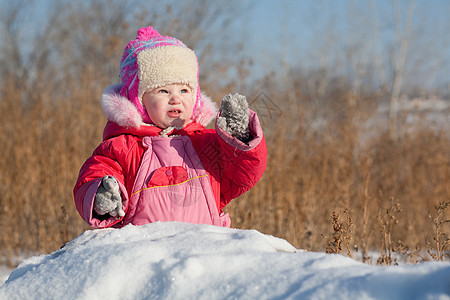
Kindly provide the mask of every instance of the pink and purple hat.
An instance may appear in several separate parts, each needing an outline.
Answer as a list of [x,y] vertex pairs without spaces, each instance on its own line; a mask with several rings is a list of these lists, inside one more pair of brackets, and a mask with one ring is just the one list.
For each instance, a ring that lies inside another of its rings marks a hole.
[[199,70],[197,58],[194,52],[185,45],[179,40],[175,38],[167,36],[161,36],[156,30],[151,27],[146,27],[138,30],[136,38],[128,43],[125,49],[120,62],[120,74],[123,84],[120,92],[121,96],[128,98],[134,105],[137,109],[145,123],[152,123],[142,103],[142,97],[145,92],[165,85],[177,83],[186,84],[190,86],[195,93],[193,98],[194,104],[194,113],[201,100],[200,88],[198,81]]

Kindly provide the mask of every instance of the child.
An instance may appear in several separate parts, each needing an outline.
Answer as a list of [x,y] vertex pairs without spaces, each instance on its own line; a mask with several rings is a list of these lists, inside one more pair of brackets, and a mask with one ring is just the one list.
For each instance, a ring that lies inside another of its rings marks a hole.
[[95,228],[120,227],[130,224],[139,225],[159,221],[176,221],[230,227],[230,217],[221,211],[229,202],[254,186],[265,170],[267,153],[264,137],[256,114],[249,109],[245,97],[237,94],[224,96],[214,130],[204,128],[214,118],[216,111],[214,103],[200,91],[198,80],[199,69],[195,53],[174,37],[162,36],[150,26],[139,30],[135,39],[126,46],[120,64],[120,72],[122,83],[108,87],[103,93],[101,102],[102,108],[108,119],[103,135],[103,141],[81,168],[74,192],[76,207],[82,217],[90,226]]

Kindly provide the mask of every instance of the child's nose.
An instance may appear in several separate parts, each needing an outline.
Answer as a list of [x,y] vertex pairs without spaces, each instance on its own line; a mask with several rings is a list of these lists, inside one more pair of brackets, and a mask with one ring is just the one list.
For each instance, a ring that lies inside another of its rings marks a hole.
[[181,103],[181,96],[177,94],[172,94],[171,98],[170,99],[170,103],[175,104]]

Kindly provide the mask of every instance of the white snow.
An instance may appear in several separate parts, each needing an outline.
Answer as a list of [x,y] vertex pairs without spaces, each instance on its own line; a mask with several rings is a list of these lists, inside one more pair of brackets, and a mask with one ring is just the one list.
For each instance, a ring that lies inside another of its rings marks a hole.
[[343,256],[297,250],[284,240],[252,230],[242,230],[181,223],[155,223],[142,226],[127,226],[121,229],[107,229],[87,231],[67,244],[61,249],[51,254],[32,257],[26,260],[12,271],[7,281],[0,289],[0,299],[450,299],[450,263],[437,262],[387,267],[380,267],[364,264]]
[[0,265],[0,288],[8,278],[12,270],[8,267],[3,265]]

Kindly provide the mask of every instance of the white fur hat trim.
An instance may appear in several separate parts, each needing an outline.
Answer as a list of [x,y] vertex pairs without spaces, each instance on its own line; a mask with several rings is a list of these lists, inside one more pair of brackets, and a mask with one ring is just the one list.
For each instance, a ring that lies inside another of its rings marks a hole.
[[142,103],[142,97],[145,92],[156,88],[175,83],[186,84],[191,86],[194,102],[196,99],[198,84],[198,64],[196,56],[191,49],[178,46],[173,46],[169,45],[148,49],[140,52],[137,57],[139,69],[139,83],[138,96]]

